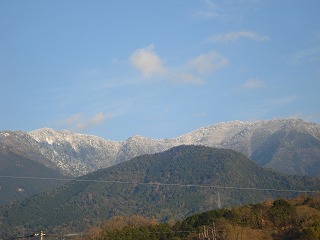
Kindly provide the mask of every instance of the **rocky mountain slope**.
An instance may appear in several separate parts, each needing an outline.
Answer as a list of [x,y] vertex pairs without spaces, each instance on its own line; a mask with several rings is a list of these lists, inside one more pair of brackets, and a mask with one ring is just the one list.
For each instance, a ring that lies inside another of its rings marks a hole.
[[[80,231],[113,216],[122,215],[128,216],[137,214],[158,219],[162,221],[181,219],[191,214],[214,208],[225,207],[247,203],[253,203],[278,197],[292,197],[298,194],[297,190],[319,191],[320,187],[320,180],[316,178],[284,175],[271,170],[260,167],[242,154],[232,150],[218,149],[201,146],[179,146],[160,153],[140,156],[123,163],[83,176],[61,187],[0,209],[0,235],[7,231],[19,235],[30,234],[36,229],[41,229],[53,233],[60,233],[64,230],[73,231]],[[284,191],[276,191],[271,189],[286,190]]]
[[296,118],[278,119],[264,121],[246,122],[236,121],[218,124],[201,128],[176,138],[166,139],[153,139],[140,136],[133,136],[124,141],[117,142],[103,139],[99,137],[79,134],[64,130],[58,131],[46,128],[33,131],[28,133],[18,132],[0,132],[0,143],[11,147],[20,152],[24,152],[31,158],[53,168],[58,168],[64,175],[80,176],[98,169],[105,168],[144,154],[149,154],[164,151],[175,146],[186,144],[201,145],[212,147],[231,149],[241,152],[262,166],[269,167],[284,173],[315,176],[320,177],[320,124],[307,122]]

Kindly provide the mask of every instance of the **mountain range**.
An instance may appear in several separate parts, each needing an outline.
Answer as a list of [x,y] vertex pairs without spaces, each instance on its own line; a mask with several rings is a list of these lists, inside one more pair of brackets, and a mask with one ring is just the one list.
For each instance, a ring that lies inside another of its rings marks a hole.
[[42,229],[48,232],[54,233],[66,231],[81,231],[90,226],[97,224],[113,216],[137,214],[154,218],[164,221],[181,219],[189,215],[214,208],[227,207],[248,203],[254,203],[271,198],[296,196],[299,191],[318,191],[320,187],[320,179],[302,176],[288,176],[259,166],[241,153],[231,150],[212,148],[201,146],[182,146],[172,148],[164,152],[139,156],[120,164],[85,175],[53,190],[39,194],[20,202],[2,207],[0,211],[0,233],[28,234],[37,229]]
[[[0,176],[5,176],[0,178],[0,205],[28,197],[66,182],[67,181],[53,182],[44,180],[31,182],[30,178],[62,178],[77,177],[127,161],[137,156],[165,151],[173,147],[183,145],[200,145],[218,148],[232,149],[242,153],[260,165],[287,174],[306,175],[320,177],[320,124],[307,122],[296,118],[276,119],[265,121],[246,122],[236,121],[218,124],[201,128],[176,138],[164,139],[153,139],[140,136],[133,136],[124,141],[116,141],[106,140],[100,137],[75,133],[66,130],[58,131],[47,128],[39,129],[31,132],[15,131],[0,131]],[[29,181],[23,181],[25,177],[29,177]]]
[[129,160],[134,157],[146,154],[161,152],[179,145],[201,145],[210,147],[230,149],[241,152],[261,166],[274,169],[282,173],[315,176],[320,177],[320,125],[294,118],[276,119],[263,121],[247,122],[236,121],[216,124],[211,126],[201,128],[176,138],[164,139],[153,139],[140,136],[133,136],[124,141],[116,141],[106,140],[100,137],[75,133],[66,130],[58,131],[47,128],[35,130],[31,132],[13,131],[0,131],[0,148],[9,148],[17,154],[40,163],[47,167],[57,171],[66,176],[79,176]]

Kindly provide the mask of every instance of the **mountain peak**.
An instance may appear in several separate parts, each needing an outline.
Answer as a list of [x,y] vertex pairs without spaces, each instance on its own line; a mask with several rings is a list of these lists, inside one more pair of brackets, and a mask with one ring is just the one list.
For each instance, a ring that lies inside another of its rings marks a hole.
[[[254,160],[259,161],[265,165],[291,174],[308,174],[314,167],[319,162],[317,145],[320,140],[320,125],[315,123],[306,122],[298,118],[277,118],[270,120],[263,120],[248,122],[240,121],[222,122],[213,125],[200,128],[175,138],[161,139],[155,139],[149,138],[139,135],[134,135],[123,141],[111,141],[95,136],[76,133],[66,130],[61,130],[57,131],[50,128],[42,128],[28,133],[18,132],[10,132],[11,136],[5,142],[11,141],[13,145],[22,141],[33,145],[34,149],[39,149],[39,152],[47,159],[49,159],[61,169],[63,173],[67,173],[74,176],[82,175],[99,169],[108,167],[140,155],[158,153],[180,145],[201,145],[210,147],[232,149],[242,153]],[[302,145],[301,137],[311,144],[307,145],[313,147],[307,151],[312,151],[312,155],[306,155],[305,151]],[[287,160],[286,164],[293,165],[286,168],[279,162],[282,158]],[[7,132],[2,132],[1,139],[6,139]],[[260,157],[261,154],[266,154],[267,158]],[[311,175],[318,177],[319,173]],[[294,155],[296,160],[292,160]]]

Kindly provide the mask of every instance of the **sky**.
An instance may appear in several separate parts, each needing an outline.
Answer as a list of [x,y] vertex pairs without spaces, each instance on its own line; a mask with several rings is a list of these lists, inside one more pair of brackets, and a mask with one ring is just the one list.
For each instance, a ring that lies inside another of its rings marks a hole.
[[110,140],[121,141],[133,135],[140,135],[151,138],[173,138],[202,127],[218,123],[236,120],[245,121],[265,120],[275,118],[298,117],[308,121],[320,123],[320,0],[314,0],[148,0],[85,0],[27,0],[0,0],[0,130],[15,130],[30,131],[45,127],[60,130],[64,129],[85,134],[96,135]]

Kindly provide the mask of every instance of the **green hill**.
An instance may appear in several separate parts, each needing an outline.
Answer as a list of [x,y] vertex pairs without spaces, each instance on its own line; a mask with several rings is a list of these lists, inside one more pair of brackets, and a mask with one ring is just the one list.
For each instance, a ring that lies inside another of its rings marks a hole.
[[[8,204],[13,201],[21,200],[27,197],[33,196],[34,194],[51,189],[60,185],[67,181],[57,181],[24,179],[26,178],[67,178],[62,175],[56,170],[49,168],[44,165],[25,156],[22,156],[10,150],[9,148],[4,147],[0,149],[0,176],[1,174],[0,183],[0,205]],[[10,176],[8,177],[2,177],[4,176]]]
[[[89,174],[52,191],[43,193],[14,205],[3,207],[1,211],[0,226],[1,233],[13,233],[17,235],[26,234],[39,229],[44,229],[49,232],[78,231],[117,215],[128,215],[137,214],[163,221],[182,219],[187,216],[221,206],[226,207],[248,203],[254,203],[273,198],[296,196],[296,192],[290,192],[275,191],[271,189],[302,190],[320,190],[320,182],[318,178],[288,176],[260,167],[240,153],[230,150],[217,149],[200,146],[178,146],[162,153],[141,156],[115,166]],[[269,189],[269,191],[260,189]]]

